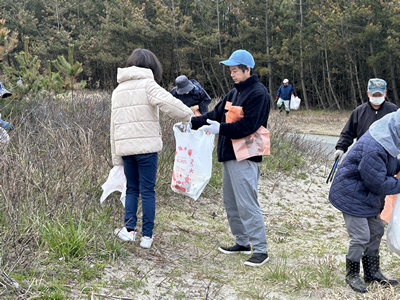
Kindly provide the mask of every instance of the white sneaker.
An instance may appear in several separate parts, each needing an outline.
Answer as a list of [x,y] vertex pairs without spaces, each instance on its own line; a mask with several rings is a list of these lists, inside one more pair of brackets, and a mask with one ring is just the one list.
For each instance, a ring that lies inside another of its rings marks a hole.
[[126,241],[135,241],[136,235],[136,231],[134,231],[128,232],[125,226],[121,229],[118,228],[114,230],[114,234],[118,236],[121,240]]
[[143,237],[141,237],[140,242],[141,240],[140,246],[143,248],[150,248],[152,244],[153,240],[153,236],[152,238],[145,236]]

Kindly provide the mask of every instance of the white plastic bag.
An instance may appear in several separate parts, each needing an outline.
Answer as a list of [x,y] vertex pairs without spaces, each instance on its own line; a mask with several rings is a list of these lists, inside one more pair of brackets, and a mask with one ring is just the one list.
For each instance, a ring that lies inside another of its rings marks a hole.
[[182,123],[176,123],[173,127],[176,143],[176,148],[174,165],[171,184],[172,191],[191,197],[196,201],[211,178],[212,168],[212,156],[215,134],[208,134],[204,131],[194,130],[190,132],[181,132],[178,127]]
[[122,192],[121,193],[121,195],[120,200],[125,208],[126,188],[126,179],[124,171],[124,166],[122,165],[117,165],[119,166],[114,166],[110,171],[107,181],[102,185],[103,193],[100,199],[100,203],[101,203],[112,193],[116,191]]
[[396,195],[396,199],[391,216],[387,230],[387,241],[388,247],[390,250],[398,255],[400,255],[400,194]]
[[291,96],[290,105],[290,109],[295,110],[297,110],[299,108],[301,100],[299,97],[292,95]]
[[0,127],[0,144],[5,144],[5,145],[9,143],[10,138],[8,134],[5,129],[4,129]]

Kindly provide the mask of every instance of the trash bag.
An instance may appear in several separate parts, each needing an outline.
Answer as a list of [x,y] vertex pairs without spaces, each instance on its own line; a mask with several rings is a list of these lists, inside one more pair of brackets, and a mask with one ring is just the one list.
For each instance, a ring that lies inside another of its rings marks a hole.
[[116,191],[122,192],[121,193],[120,201],[122,202],[122,203],[125,208],[126,188],[126,179],[124,171],[124,166],[122,165],[117,165],[119,166],[114,166],[110,171],[107,181],[102,185],[103,192],[101,197],[100,199],[100,203],[101,203],[112,193]]
[[0,144],[2,144],[7,145],[9,142],[10,138],[6,130],[0,127]]
[[197,130],[193,130],[189,132],[182,132],[180,129],[182,123],[178,123],[173,126],[173,130],[176,142],[176,147],[174,164],[171,183],[171,187],[173,191],[190,197],[196,201],[208,183],[211,177],[212,169],[212,154],[214,146],[215,134],[208,134],[204,131]]
[[292,95],[291,96],[290,105],[290,109],[293,110],[297,110],[299,108],[301,100],[299,97]]
[[387,230],[387,241],[388,247],[390,250],[398,255],[400,255],[400,194],[397,194],[395,203],[392,212],[391,216]]

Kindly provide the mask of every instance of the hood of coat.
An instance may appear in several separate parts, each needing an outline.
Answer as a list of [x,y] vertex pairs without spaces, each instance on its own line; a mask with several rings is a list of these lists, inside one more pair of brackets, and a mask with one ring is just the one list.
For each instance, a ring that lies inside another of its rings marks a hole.
[[400,109],[395,112],[388,114],[379,120],[378,120],[371,125],[369,129],[371,135],[391,156],[396,157],[400,154]]
[[147,68],[142,68],[134,66],[130,67],[124,68],[118,68],[117,71],[117,82],[119,83],[130,80],[145,79],[154,79],[154,76],[152,70]]

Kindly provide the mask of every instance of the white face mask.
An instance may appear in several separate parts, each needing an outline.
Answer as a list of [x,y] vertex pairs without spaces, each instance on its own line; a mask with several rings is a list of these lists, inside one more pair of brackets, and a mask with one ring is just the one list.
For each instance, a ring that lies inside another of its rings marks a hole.
[[369,97],[369,100],[371,104],[376,105],[380,105],[385,101],[385,97],[383,96],[379,97]]

